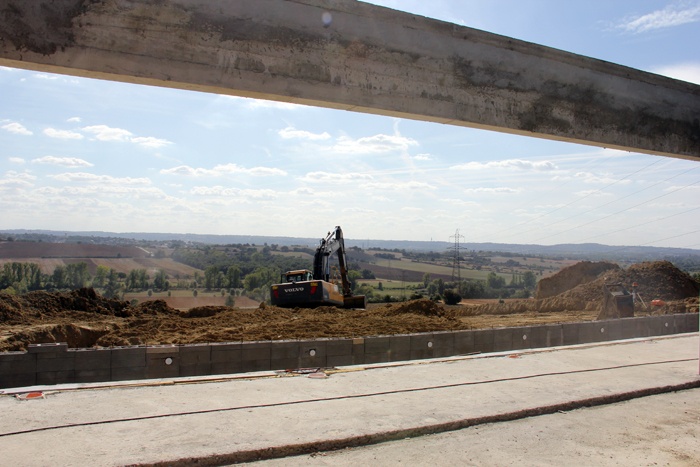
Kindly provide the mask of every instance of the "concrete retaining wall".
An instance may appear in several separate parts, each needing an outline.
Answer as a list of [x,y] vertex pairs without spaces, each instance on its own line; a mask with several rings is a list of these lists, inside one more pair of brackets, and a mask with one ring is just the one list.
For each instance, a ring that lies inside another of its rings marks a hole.
[[0,388],[5,388],[66,383],[80,383],[212,375],[301,368],[328,367],[445,357],[475,353],[484,353],[599,342],[640,337],[659,336],[698,331],[698,313],[690,313],[589,322],[510,328],[502,328],[357,338],[286,341],[238,342],[203,344],[71,349],[65,343],[29,345],[28,351],[0,353]]

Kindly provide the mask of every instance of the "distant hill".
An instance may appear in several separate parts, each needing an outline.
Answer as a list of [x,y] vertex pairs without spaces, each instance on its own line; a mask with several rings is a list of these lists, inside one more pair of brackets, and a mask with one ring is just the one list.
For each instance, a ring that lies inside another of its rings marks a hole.
[[[169,242],[176,241],[188,243],[220,245],[235,244],[243,244],[317,247],[320,238],[241,235],[215,235],[129,232],[125,233],[86,231],[72,232],[41,230],[14,229],[0,231],[0,239],[8,237],[20,237],[25,240],[72,243],[128,245],[134,242]],[[700,257],[700,250],[684,248],[665,248],[646,246],[612,246],[594,243],[546,245],[490,243],[460,243],[460,250],[500,252],[518,255],[538,255],[566,257],[576,259],[632,259],[636,261],[679,258]],[[406,250],[425,252],[431,251],[442,252],[455,247],[453,243],[441,241],[380,240],[364,239],[355,239],[345,237],[346,247],[374,248]]]

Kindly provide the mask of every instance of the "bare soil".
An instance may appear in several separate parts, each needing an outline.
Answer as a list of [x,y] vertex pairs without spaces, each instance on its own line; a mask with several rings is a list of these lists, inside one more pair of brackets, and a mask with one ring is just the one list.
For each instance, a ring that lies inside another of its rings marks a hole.
[[184,310],[174,308],[163,300],[151,300],[132,307],[128,301],[106,299],[88,288],[62,293],[33,292],[19,296],[0,294],[0,351],[24,350],[32,343],[66,342],[73,348],[101,346],[177,344],[241,341],[355,337],[571,322],[596,320],[603,296],[602,284],[609,280],[628,283],[638,282],[640,291],[647,299],[660,298],[668,301],[664,309],[640,310],[637,314],[651,313],[692,312],[698,309],[698,283],[670,263],[658,262],[635,265],[626,270],[606,270],[596,279],[577,286],[551,298],[475,304],[467,302],[456,306],[448,306],[423,299],[399,303],[374,305],[362,310],[348,310],[331,307],[285,309],[262,305],[254,309],[231,308],[223,306],[200,306]]

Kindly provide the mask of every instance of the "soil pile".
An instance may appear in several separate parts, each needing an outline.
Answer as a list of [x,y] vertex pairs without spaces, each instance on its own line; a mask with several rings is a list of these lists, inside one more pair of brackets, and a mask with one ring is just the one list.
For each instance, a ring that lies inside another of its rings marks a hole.
[[[621,283],[631,292],[633,283],[638,283],[637,291],[648,306],[652,300],[664,300],[668,305],[658,309],[644,308],[640,302],[635,303],[635,313],[679,313],[697,310],[696,301],[700,286],[693,278],[667,261],[636,263],[627,269],[616,267],[606,267],[600,263],[588,263],[579,268],[574,265],[564,269],[550,278],[553,285],[547,287],[552,290],[567,283],[576,283],[580,284],[553,297],[538,299],[512,301],[505,303],[483,305],[476,307],[471,311],[483,314],[508,314],[534,312],[552,313],[577,310],[600,311],[606,293],[604,284]],[[589,280],[591,272],[599,267],[601,271],[596,278]],[[576,278],[574,271],[582,271],[584,277]]]
[[620,267],[616,264],[608,262],[597,262],[583,261],[562,269],[562,270],[550,277],[541,279],[538,283],[535,293],[535,299],[543,299],[556,296],[569,290],[577,286],[593,281],[598,278],[600,274],[611,270],[615,271],[619,271]]
[[47,320],[64,315],[68,312],[77,311],[92,314],[121,317],[130,316],[135,312],[128,302],[105,298],[99,295],[90,287],[68,292],[51,293],[42,291],[32,292],[19,296],[0,294],[0,324],[29,324]]
[[133,307],[127,302],[105,299],[89,288],[69,293],[32,293],[21,296],[0,295],[0,351],[21,350],[31,343],[67,342],[69,347],[176,344],[263,340],[304,339],[331,337],[355,337],[466,329],[472,327],[456,317],[454,311],[446,309],[441,305],[425,299],[373,307],[365,310],[349,310],[333,307],[321,307],[313,309],[296,308],[292,309],[263,306],[253,310],[213,306],[196,307],[183,312],[170,307],[162,300],[147,301]]

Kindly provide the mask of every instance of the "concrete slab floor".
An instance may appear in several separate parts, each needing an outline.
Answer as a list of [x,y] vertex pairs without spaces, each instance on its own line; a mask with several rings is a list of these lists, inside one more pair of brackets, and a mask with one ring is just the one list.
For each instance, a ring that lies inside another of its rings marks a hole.
[[[417,436],[406,442],[420,446],[435,438],[418,435],[453,431],[442,436],[500,430],[515,444],[530,422],[534,426],[544,420],[572,420],[558,412],[594,414],[591,420],[576,425],[583,431],[596,431],[602,408],[570,412],[581,407],[630,400],[619,406],[632,407],[651,398],[635,399],[641,396],[700,387],[698,372],[698,334],[505,354],[485,355],[375,367],[344,367],[325,378],[277,377],[271,372],[251,374],[225,381],[205,382],[164,380],[148,385],[78,389],[45,388],[46,399],[20,401],[8,394],[0,398],[0,447],[5,465],[123,465],[128,464],[197,465],[222,465],[261,458],[285,457],[289,462],[309,459],[285,456],[364,445]],[[445,447],[443,452],[453,451],[457,457],[445,457],[445,463],[426,458],[426,463],[447,465],[456,463],[502,464],[490,457],[466,457],[466,452]],[[677,437],[666,424],[654,422],[654,428],[642,432],[639,438],[655,433],[655,440]],[[689,389],[677,395],[687,403],[699,407],[698,389]],[[549,458],[532,448],[532,464],[553,465],[558,458]],[[596,455],[607,455],[604,448],[594,448],[581,463],[598,464]],[[403,459],[387,450],[381,464],[399,463]],[[669,420],[683,421],[682,414],[668,411]],[[697,461],[696,452],[677,452]],[[695,408],[687,413],[691,421],[697,412]],[[567,443],[576,448],[576,435]],[[370,449],[385,448],[395,444],[383,444]]]

